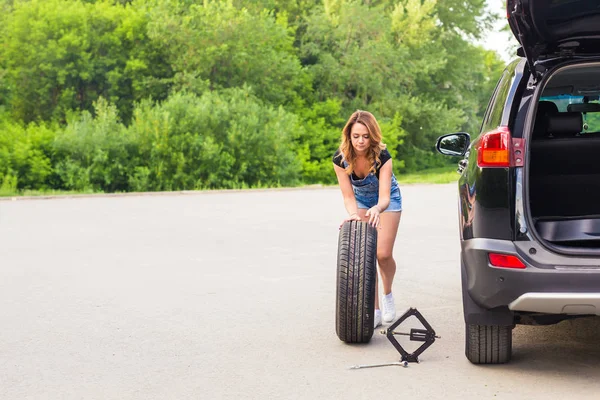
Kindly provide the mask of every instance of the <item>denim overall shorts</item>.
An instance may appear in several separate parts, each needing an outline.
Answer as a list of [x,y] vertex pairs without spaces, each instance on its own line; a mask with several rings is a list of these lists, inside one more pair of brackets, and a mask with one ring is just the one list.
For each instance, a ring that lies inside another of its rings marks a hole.
[[[377,205],[379,197],[379,181],[375,174],[371,172],[364,178],[355,180],[352,173],[350,177],[358,208],[363,209],[368,209],[376,205]],[[399,186],[394,174],[392,174],[391,190],[390,197],[390,202],[387,208],[382,211],[397,212],[402,211],[402,198]],[[344,160],[344,166],[347,167],[347,163]]]

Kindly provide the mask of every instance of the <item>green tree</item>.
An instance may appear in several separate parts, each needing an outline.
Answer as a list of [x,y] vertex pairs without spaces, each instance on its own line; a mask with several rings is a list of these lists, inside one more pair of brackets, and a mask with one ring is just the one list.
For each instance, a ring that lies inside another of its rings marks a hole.
[[277,18],[268,11],[264,10],[257,13],[235,7],[231,1],[207,1],[202,4],[195,4],[188,6],[176,1],[161,3],[153,11],[150,34],[153,40],[160,43],[162,47],[169,49],[168,60],[175,72],[175,91],[184,90],[198,94],[211,90],[246,86],[250,87],[257,97],[272,104],[298,108],[302,105],[305,92],[310,86],[307,75],[302,69],[293,44],[294,39],[293,30],[289,27],[285,18]]
[[289,23],[293,26],[299,25],[304,17],[309,13],[311,9],[320,4],[323,0],[254,0],[250,2],[243,0],[234,0],[233,4],[237,9],[246,8],[258,12],[265,10],[273,11],[276,16],[280,14],[287,16]]
[[496,14],[486,11],[486,0],[438,0],[435,6],[435,15],[439,18],[441,30],[460,35],[466,35],[475,38],[480,38],[486,30],[490,29],[492,24],[498,17]]
[[64,121],[70,110],[92,110],[94,102],[101,96],[116,104],[125,120],[130,116],[134,101],[149,96],[163,99],[166,93],[165,88],[155,84],[161,78],[169,76],[170,68],[163,63],[160,51],[149,42],[146,35],[147,15],[132,7],[124,7],[109,1],[99,1],[91,4],[75,0],[16,0],[0,36],[0,70],[5,69],[3,80],[9,91],[8,104],[14,117],[25,122],[54,119]]
[[0,189],[52,188],[94,191],[169,190],[252,187],[335,182],[330,161],[347,117],[358,108],[372,111],[379,121],[397,172],[416,170],[448,162],[432,150],[437,135],[462,129],[475,134],[489,96],[504,65],[497,55],[471,44],[495,17],[486,13],[483,0],[255,0],[251,2],[235,0],[0,0]]
[[[424,146],[430,153],[430,144],[439,133],[455,129],[465,120],[461,110],[438,101],[429,93],[423,93],[419,80],[426,80],[444,66],[443,60],[438,60],[436,54],[419,53],[430,40],[436,25],[428,22],[433,9],[429,3],[411,2],[411,7],[399,6],[392,10],[383,5],[371,6],[357,2],[347,1],[334,3],[313,13],[307,21],[307,28],[301,48],[304,63],[313,75],[314,89],[318,100],[340,99],[342,116],[347,117],[356,109],[366,109],[374,113],[381,123],[385,124],[384,139],[392,143],[391,150],[403,158],[411,156],[403,147]],[[403,167],[415,168],[409,161],[395,163],[399,169]]]

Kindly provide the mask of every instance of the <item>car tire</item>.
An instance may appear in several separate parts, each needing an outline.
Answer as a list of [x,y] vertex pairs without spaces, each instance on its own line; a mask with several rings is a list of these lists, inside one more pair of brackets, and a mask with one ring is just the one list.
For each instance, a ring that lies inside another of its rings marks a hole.
[[376,276],[377,230],[365,222],[355,221],[347,221],[342,226],[339,234],[337,268],[336,315],[336,332],[339,339],[347,343],[365,343],[369,342],[373,334]]
[[491,326],[471,324],[466,324],[466,343],[465,350],[466,356],[471,363],[476,364],[500,364],[509,362],[512,354],[512,326],[501,326],[497,325]]

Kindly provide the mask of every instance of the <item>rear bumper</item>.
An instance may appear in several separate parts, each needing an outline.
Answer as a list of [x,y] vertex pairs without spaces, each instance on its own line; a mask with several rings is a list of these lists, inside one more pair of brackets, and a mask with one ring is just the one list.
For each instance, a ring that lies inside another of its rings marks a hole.
[[513,311],[525,311],[552,314],[587,315],[600,315],[600,293],[525,293],[509,304],[509,309]]
[[[463,276],[463,286],[473,302],[484,309],[507,308],[512,311],[520,311],[555,314],[592,314],[600,315],[600,259],[580,259],[548,253],[535,244],[537,254],[531,255],[524,251],[531,247],[525,243],[490,239],[471,239],[462,242]],[[488,262],[488,252],[516,255],[525,263],[526,269],[510,269],[493,267]]]

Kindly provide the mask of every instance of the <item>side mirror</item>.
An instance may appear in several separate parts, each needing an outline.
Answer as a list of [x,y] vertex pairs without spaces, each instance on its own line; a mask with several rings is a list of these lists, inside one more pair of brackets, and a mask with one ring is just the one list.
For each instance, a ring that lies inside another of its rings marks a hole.
[[469,148],[470,142],[470,134],[463,132],[449,134],[441,136],[437,140],[436,147],[437,151],[444,155],[457,156],[463,156]]

